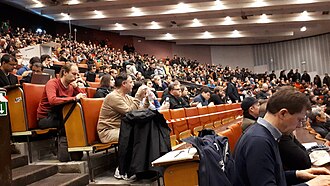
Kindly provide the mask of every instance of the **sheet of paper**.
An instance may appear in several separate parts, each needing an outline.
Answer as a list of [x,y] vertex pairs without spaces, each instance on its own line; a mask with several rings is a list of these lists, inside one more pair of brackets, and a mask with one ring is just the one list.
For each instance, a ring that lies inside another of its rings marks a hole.
[[315,142],[311,142],[309,143],[302,143],[303,146],[307,149],[311,148],[313,146],[319,145]]
[[197,153],[197,149],[193,147],[187,149],[177,150],[171,151],[167,153],[161,157],[152,162],[152,165],[155,164],[163,163],[168,162],[183,160],[193,159],[194,155]]

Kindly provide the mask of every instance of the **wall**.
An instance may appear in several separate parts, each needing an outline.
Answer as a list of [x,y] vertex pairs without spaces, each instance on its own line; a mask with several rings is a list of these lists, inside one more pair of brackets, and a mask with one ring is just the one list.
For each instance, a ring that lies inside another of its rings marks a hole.
[[186,59],[196,60],[202,64],[212,64],[211,53],[210,47],[209,46],[205,46],[187,45],[179,45],[173,44],[172,47],[172,54],[181,57],[186,57]]
[[171,58],[172,56],[172,43],[167,42],[163,41],[152,41],[146,40],[142,38],[138,37],[133,37],[133,43],[136,51],[137,51],[142,54],[148,54],[149,56],[154,55],[158,58],[166,58],[167,56]]
[[211,46],[211,53],[212,63],[215,64],[222,64],[220,65],[225,66],[227,65],[233,68],[237,66],[242,67],[247,67],[252,71],[254,66],[253,51],[251,46]]
[[325,34],[323,35],[306,38],[289,41],[275,43],[269,44],[257,45],[253,46],[253,53],[255,61],[255,65],[269,65],[269,70],[286,70],[286,74],[291,69],[298,69],[301,71],[305,70],[309,72],[315,71],[321,75],[327,72],[330,73],[330,68],[329,64],[330,60],[330,34]]

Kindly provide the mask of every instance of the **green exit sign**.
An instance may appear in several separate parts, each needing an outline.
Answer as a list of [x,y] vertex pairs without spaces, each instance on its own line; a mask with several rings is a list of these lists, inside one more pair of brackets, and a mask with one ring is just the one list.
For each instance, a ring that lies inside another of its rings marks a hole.
[[3,96],[6,96],[6,92],[4,91],[0,91],[0,116],[7,116],[8,113],[7,108],[7,99]]

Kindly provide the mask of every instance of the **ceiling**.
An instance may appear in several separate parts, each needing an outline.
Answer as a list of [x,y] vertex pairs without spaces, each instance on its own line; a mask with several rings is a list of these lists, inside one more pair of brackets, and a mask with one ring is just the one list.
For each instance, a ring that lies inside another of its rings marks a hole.
[[330,0],[213,0],[4,0],[9,3],[21,6],[32,11],[55,20],[67,22],[71,20],[71,24],[108,31],[117,32],[121,35],[127,35],[143,37],[147,40],[165,40],[181,44],[226,45],[233,45],[256,44],[282,41],[311,36],[330,32]]

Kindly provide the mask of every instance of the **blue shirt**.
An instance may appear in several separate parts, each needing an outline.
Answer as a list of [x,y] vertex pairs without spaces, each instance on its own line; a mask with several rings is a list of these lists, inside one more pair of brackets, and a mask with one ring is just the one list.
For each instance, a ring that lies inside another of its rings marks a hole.
[[22,75],[25,71],[29,71],[30,70],[28,66],[24,66],[20,68],[16,73],[18,75]]

